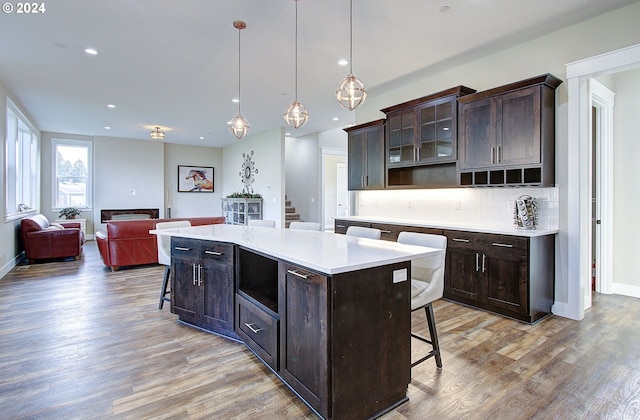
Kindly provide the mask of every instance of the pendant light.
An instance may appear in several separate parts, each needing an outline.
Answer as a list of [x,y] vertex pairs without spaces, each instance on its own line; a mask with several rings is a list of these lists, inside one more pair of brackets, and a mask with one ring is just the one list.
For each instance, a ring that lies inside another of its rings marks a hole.
[[349,73],[346,78],[341,81],[336,91],[336,97],[341,106],[347,110],[351,111],[361,105],[365,101],[367,93],[362,82],[353,75],[352,68],[352,17],[352,0],[350,0],[350,43],[349,64],[350,68]]
[[234,135],[238,140],[242,139],[248,133],[250,126],[247,120],[242,117],[240,110],[240,63],[240,34],[241,30],[246,28],[246,22],[237,20],[233,22],[234,28],[238,29],[238,115],[228,122],[228,126],[230,133]]
[[296,129],[304,125],[308,120],[308,113],[303,104],[298,101],[298,75],[297,77],[298,62],[298,0],[294,0],[296,5],[296,9],[295,17],[296,15],[295,32],[295,99],[286,109],[284,115],[284,119],[288,126]]

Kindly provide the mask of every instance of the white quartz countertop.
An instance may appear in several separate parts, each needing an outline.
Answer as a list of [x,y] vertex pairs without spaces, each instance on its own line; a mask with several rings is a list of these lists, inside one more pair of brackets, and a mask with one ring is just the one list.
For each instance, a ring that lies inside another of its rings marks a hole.
[[391,224],[400,225],[424,227],[442,229],[494,234],[520,236],[523,237],[533,237],[557,234],[558,229],[546,229],[524,230],[513,227],[485,225],[456,223],[450,223],[391,218],[385,218],[362,216],[346,216],[337,218],[339,220],[346,220],[362,222]]
[[207,240],[236,244],[272,257],[279,259],[329,275],[406,261],[417,258],[442,254],[442,250],[432,248],[399,244],[394,242],[361,238],[326,232],[234,225],[217,224],[174,229],[150,230],[152,234]]

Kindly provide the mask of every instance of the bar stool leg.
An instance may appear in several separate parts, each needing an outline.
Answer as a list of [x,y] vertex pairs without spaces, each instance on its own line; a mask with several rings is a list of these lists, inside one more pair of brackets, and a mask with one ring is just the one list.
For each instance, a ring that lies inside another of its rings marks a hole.
[[162,309],[164,301],[166,301],[170,302],[170,298],[165,297],[169,292],[167,291],[168,283],[170,272],[170,266],[165,266],[165,267],[163,280],[158,309]]
[[433,347],[433,356],[435,356],[436,364],[438,369],[442,369],[442,362],[440,353],[440,349],[438,340],[436,327],[435,322],[435,318],[433,308],[430,302],[425,308],[426,316],[431,338],[431,343]]

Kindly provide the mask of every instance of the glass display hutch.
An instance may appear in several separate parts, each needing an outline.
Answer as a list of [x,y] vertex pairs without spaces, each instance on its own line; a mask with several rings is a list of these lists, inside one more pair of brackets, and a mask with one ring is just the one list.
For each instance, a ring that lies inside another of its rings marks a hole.
[[226,219],[226,224],[239,225],[247,225],[248,220],[259,219],[263,218],[263,198],[222,198],[222,214]]

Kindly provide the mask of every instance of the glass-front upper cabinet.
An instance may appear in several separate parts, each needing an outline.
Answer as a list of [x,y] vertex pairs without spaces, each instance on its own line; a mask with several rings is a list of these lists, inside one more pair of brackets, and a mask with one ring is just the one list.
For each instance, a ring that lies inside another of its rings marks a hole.
[[457,157],[457,98],[476,91],[463,86],[460,86],[387,108],[382,110],[387,116],[387,167],[417,166],[455,161]]

